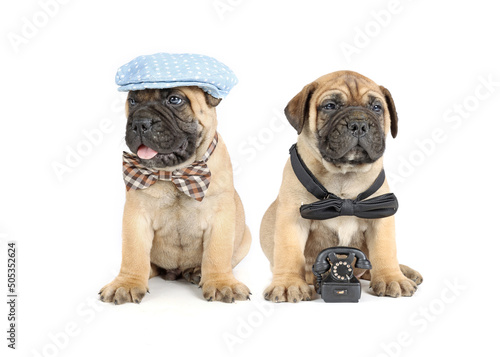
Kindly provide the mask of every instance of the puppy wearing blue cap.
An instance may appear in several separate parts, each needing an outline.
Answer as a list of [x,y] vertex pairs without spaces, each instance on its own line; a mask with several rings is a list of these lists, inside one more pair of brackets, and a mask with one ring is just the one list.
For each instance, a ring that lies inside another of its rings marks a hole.
[[227,149],[221,136],[217,131],[216,107],[237,82],[236,76],[228,67],[213,58],[204,55],[160,53],[138,57],[121,67],[115,76],[120,91],[129,91],[126,106],[127,122],[125,140],[130,152],[123,152],[123,176],[126,189],[126,200],[123,218],[122,249],[122,262],[119,276],[100,290],[101,301],[119,304],[129,302],[140,303],[148,290],[148,279],[158,275],[168,280],[183,278],[201,287],[204,298],[208,301],[232,302],[249,299],[250,290],[234,277],[232,270],[247,254],[251,244],[251,235],[246,225],[242,203],[233,185],[232,167]]

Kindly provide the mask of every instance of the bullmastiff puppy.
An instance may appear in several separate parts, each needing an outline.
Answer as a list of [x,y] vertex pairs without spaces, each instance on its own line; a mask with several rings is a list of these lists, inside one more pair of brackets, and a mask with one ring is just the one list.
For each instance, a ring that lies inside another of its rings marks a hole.
[[[100,291],[101,301],[119,304],[130,302],[140,303],[148,290],[148,280],[158,274],[171,281],[182,277],[201,286],[204,298],[209,301],[231,302],[249,299],[250,290],[233,276],[232,268],[238,264],[248,252],[251,241],[250,231],[246,225],[242,203],[233,185],[232,168],[229,155],[221,135],[217,133],[216,107],[220,101],[197,87],[178,87],[166,89],[146,89],[129,92],[126,107],[127,122],[125,139],[128,147],[137,157],[143,167],[152,171],[160,170],[167,173],[184,169],[196,161],[205,160],[211,175],[209,186],[202,200],[195,199],[183,192],[170,181],[159,180],[145,189],[131,189],[127,191],[123,217],[122,252],[122,264],[118,276]],[[208,160],[203,156],[209,154]]]
[[[341,71],[325,75],[307,85],[290,101],[285,109],[285,115],[298,134],[296,147],[303,162],[320,183],[330,192],[343,199],[353,200],[372,185],[383,169],[383,156],[386,136],[390,132],[394,138],[397,134],[398,119],[392,96],[388,90],[360,74],[349,71]],[[371,287],[376,295],[396,297],[413,295],[422,278],[418,272],[398,263],[396,255],[395,228],[394,216],[374,219],[364,219],[353,216],[343,216],[322,220],[303,219],[299,211],[301,206],[318,200],[299,182],[289,159],[284,167],[282,184],[277,198],[266,211],[261,224],[260,233],[261,246],[271,265],[273,276],[271,283],[264,293],[266,299],[275,302],[295,302],[312,299],[312,287],[315,281],[311,270],[318,253],[326,248],[336,246],[347,246],[361,249],[369,258],[374,268],[370,271],[355,270],[355,274],[371,281]],[[370,197],[374,197],[391,192],[385,179],[382,186]]]

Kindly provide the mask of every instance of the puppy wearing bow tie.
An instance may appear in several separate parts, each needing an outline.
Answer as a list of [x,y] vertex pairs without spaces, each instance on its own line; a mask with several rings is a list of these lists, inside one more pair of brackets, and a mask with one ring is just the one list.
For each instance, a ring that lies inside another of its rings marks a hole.
[[169,280],[183,278],[202,287],[203,296],[208,301],[232,302],[249,299],[250,290],[234,277],[232,270],[245,256],[250,248],[251,236],[245,221],[242,203],[233,185],[232,168],[229,155],[221,135],[217,133],[216,107],[221,100],[196,86],[183,86],[170,88],[133,90],[129,92],[126,107],[127,122],[125,142],[132,153],[124,153],[124,178],[127,190],[123,218],[122,264],[119,275],[100,291],[101,301],[119,304],[129,302],[140,303],[148,290],[148,279],[160,275]]
[[[262,221],[260,233],[261,246],[271,264],[274,279],[264,293],[266,299],[275,302],[312,300],[312,287],[315,281],[311,268],[319,252],[326,248],[341,245],[360,249],[369,257],[373,267],[372,272],[355,271],[356,275],[371,280],[371,286],[375,294],[395,297],[412,295],[423,279],[418,272],[406,266],[397,264],[394,215],[397,204],[383,175],[383,156],[386,136],[389,132],[396,138],[398,118],[392,96],[386,88],[355,72],[341,71],[326,75],[305,86],[288,104],[285,110],[286,117],[299,134],[296,146],[292,147],[292,159],[285,164],[282,184],[277,198],[267,210]],[[307,180],[299,180],[298,175],[300,167]]]

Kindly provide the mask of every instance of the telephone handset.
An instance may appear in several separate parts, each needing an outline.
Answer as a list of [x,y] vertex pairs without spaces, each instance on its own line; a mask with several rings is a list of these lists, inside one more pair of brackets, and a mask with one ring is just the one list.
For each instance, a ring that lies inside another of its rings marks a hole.
[[[343,247],[328,248],[320,252],[312,269],[313,272],[317,279],[318,286],[317,291],[321,296],[325,302],[358,302],[361,294],[361,289],[359,281],[354,275],[353,264],[354,258],[356,258],[356,262],[354,266],[361,269],[371,269],[371,264],[363,252],[355,248]],[[340,259],[339,255],[348,256]],[[324,278],[324,274],[329,271],[328,275]]]

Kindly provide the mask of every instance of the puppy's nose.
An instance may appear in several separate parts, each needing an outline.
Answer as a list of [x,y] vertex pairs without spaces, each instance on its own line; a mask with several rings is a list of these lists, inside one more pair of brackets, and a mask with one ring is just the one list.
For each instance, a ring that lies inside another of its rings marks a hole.
[[132,123],[132,129],[135,133],[136,132],[144,133],[150,130],[152,126],[152,119],[144,118],[137,118],[139,119],[134,119]]
[[353,120],[347,124],[347,127],[353,136],[360,138],[364,136],[368,133],[369,129],[369,125],[367,121],[361,120]]

